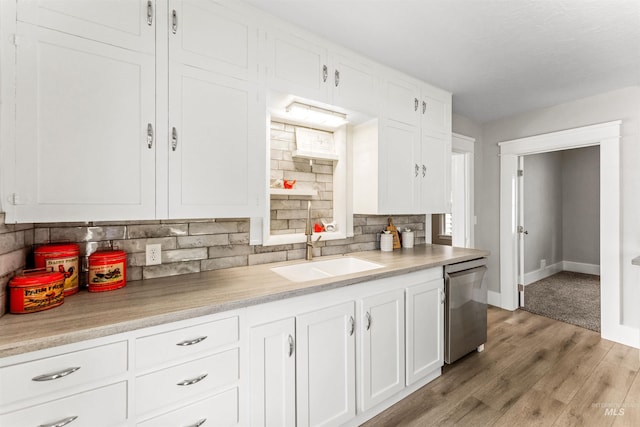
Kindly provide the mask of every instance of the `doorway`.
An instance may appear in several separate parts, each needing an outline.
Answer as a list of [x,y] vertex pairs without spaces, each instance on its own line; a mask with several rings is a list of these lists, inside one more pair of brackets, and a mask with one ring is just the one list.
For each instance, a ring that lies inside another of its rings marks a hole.
[[530,312],[600,332],[600,212],[599,208],[600,192],[600,166],[599,145],[594,146],[526,155],[520,157],[519,185],[518,209],[521,228],[519,235],[520,240],[519,263],[520,307]]
[[473,179],[474,173],[474,147],[475,139],[470,137],[454,133],[452,137],[451,182],[451,213],[433,214],[431,218],[431,231],[432,243],[460,247],[472,248],[474,244],[474,183]]
[[601,167],[600,174],[600,187],[607,190],[600,193],[600,243],[601,289],[601,334],[603,338],[619,342],[634,342],[637,338],[637,330],[621,324],[620,213],[620,133],[621,121],[610,122],[503,142],[499,144],[500,153],[500,304],[503,309],[514,310],[518,307],[517,277],[518,219],[517,204],[518,158],[523,155],[596,145],[600,146]]

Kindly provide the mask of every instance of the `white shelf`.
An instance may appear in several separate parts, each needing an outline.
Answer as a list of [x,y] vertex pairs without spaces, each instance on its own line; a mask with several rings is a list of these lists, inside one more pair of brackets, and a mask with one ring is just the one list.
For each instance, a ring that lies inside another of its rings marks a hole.
[[339,160],[339,155],[332,153],[324,153],[308,151],[298,150],[292,151],[292,156],[295,157],[308,159],[312,159],[333,160],[335,161]]
[[317,190],[311,189],[296,189],[270,188],[270,194],[272,195],[303,196],[317,196]]

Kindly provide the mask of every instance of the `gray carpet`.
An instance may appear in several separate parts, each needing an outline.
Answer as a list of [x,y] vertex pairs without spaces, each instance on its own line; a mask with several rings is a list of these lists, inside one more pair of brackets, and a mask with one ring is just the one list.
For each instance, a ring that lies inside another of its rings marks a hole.
[[564,271],[526,286],[524,297],[525,304],[523,308],[527,311],[575,325],[595,331],[600,332],[600,276]]

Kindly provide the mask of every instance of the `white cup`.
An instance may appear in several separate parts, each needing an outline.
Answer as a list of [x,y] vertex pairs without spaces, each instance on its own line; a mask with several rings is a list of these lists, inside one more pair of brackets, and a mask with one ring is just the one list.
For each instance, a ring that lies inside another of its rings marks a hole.
[[402,232],[402,244],[403,248],[413,248],[414,246],[414,232],[412,231],[406,231]]
[[393,250],[393,235],[389,233],[383,233],[381,234],[380,245],[380,250],[384,252],[392,252]]

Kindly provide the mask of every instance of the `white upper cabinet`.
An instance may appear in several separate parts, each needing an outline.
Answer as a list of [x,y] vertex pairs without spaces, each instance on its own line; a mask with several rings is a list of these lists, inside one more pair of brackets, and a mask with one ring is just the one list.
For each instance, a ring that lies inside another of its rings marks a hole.
[[290,33],[275,30],[265,33],[266,43],[265,47],[268,87],[273,90],[323,102],[327,102],[332,79],[329,78],[330,70],[328,59],[328,51],[326,47]]
[[[383,87],[383,118],[357,127],[353,137],[353,166],[354,188],[359,189],[354,194],[354,213],[369,214],[413,214],[450,212],[451,124],[451,94],[426,85],[398,73],[389,72]],[[374,184],[372,177],[378,177]]]
[[258,153],[266,155],[264,145],[266,131],[260,125],[264,118],[265,108],[260,109],[256,80],[255,52],[258,35],[248,22],[244,22],[235,14],[214,3],[176,1],[170,2],[169,21],[170,32],[169,39],[169,218],[256,216],[261,213],[265,196],[259,183],[264,174],[264,160]]
[[267,85],[269,89],[359,112],[374,115],[378,114],[380,101],[379,90],[379,76],[378,67],[373,62],[341,49],[332,49],[323,43],[313,41],[300,35],[278,30],[269,30],[265,34],[265,43],[267,75]]
[[257,28],[250,17],[214,1],[176,1],[162,2],[132,1],[19,1],[16,41],[15,141],[3,162],[10,174],[5,185],[7,221],[26,222],[113,220],[125,219],[247,217],[262,214],[265,161],[264,97],[258,96]]
[[108,0],[17,0],[17,15],[18,21],[30,23],[43,28],[51,29],[88,39],[140,52],[153,54],[155,45],[155,32],[156,18],[155,1],[139,0],[118,1]]
[[[17,27],[16,100],[14,162],[9,168],[15,171],[13,191],[9,194],[8,220],[21,222],[54,221],[79,221],[133,218],[152,219],[155,212],[155,108],[155,60],[153,55],[137,52],[117,46],[117,42],[107,43],[20,22]],[[145,19],[143,31],[153,34],[156,29],[147,26]]]

